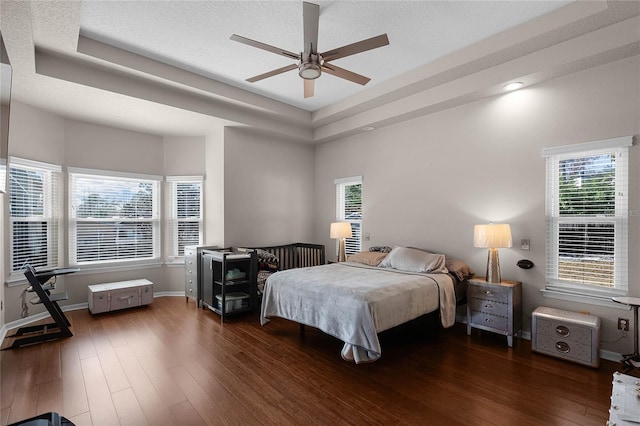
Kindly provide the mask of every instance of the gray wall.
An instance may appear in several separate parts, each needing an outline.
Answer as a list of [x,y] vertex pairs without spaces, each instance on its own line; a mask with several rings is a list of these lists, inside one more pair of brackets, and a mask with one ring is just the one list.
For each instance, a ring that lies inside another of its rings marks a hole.
[[314,200],[313,192],[314,170],[314,148],[309,146],[280,140],[270,136],[256,133],[240,128],[226,128],[224,154],[225,210],[224,219],[226,245],[264,246],[300,242],[313,242]]
[[[315,188],[317,209],[316,238],[328,246],[328,258],[334,257],[335,242],[329,238],[329,223],[335,219],[335,178],[363,175],[363,232],[370,233],[371,239],[364,247],[375,245],[401,245],[422,247],[457,256],[467,261],[480,276],[485,274],[487,250],[473,248],[473,226],[478,223],[501,222],[511,223],[514,247],[500,250],[503,278],[523,281],[524,327],[530,331],[530,313],[540,305],[579,311],[589,311],[602,317],[604,324],[603,341],[613,341],[619,336],[615,323],[618,316],[631,317],[631,312],[546,298],[539,292],[545,285],[545,162],[542,156],[542,148],[631,135],[636,135],[636,146],[631,148],[630,210],[637,213],[630,215],[630,295],[640,296],[640,282],[636,278],[640,272],[640,220],[638,216],[640,195],[640,156],[637,137],[640,133],[640,57],[628,59],[517,91],[317,147]],[[630,352],[632,339],[628,338],[619,344],[603,344],[604,349]],[[518,269],[514,264],[521,258],[531,259],[537,265],[531,270]],[[523,237],[531,240],[531,251],[520,250],[520,241]]]
[[[314,151],[312,147],[262,136],[244,130],[213,128],[209,134],[201,136],[164,136],[152,135],[67,119],[16,101],[12,105],[10,155],[45,162],[67,166],[159,175],[205,175],[205,245],[269,245],[302,240],[309,241],[313,233],[313,181]],[[68,291],[70,298],[65,304],[75,304],[87,302],[87,285],[145,277],[154,282],[156,292],[184,292],[184,270],[182,265],[163,264],[157,266],[126,270],[105,270],[89,273],[83,272],[59,278],[57,289]],[[19,296],[27,283],[5,288],[5,322],[17,320],[20,314]],[[9,237],[5,235],[2,256],[8,263],[9,249]],[[42,306],[31,306],[30,315],[43,311]],[[66,240],[66,227],[61,236]],[[66,247],[61,254],[65,259]]]

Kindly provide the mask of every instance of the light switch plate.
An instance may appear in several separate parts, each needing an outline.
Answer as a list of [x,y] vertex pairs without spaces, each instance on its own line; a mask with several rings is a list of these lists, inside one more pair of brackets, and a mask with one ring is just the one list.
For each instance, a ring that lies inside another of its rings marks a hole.
[[524,250],[530,250],[530,240],[528,239],[522,239],[521,242],[521,249]]

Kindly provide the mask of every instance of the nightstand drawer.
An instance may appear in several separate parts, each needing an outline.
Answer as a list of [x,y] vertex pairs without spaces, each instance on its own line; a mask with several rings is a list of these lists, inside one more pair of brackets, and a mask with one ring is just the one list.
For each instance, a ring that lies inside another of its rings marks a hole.
[[495,331],[508,332],[509,330],[509,320],[507,317],[488,314],[483,312],[471,311],[470,317],[470,321],[471,325],[476,326],[488,327]]
[[509,305],[506,303],[502,303],[496,300],[489,300],[474,298],[470,298],[468,301],[471,311],[486,313],[499,316],[508,317],[510,312],[509,309]]
[[475,298],[491,300],[499,300],[505,303],[507,302],[510,288],[497,285],[487,285],[479,284],[473,283],[475,284],[469,286],[468,290],[470,298]]

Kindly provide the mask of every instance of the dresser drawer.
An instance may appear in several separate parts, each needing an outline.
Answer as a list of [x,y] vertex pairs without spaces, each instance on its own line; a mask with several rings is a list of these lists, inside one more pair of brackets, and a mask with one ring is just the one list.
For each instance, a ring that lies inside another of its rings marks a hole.
[[510,290],[508,287],[504,287],[495,285],[489,285],[477,284],[473,283],[475,284],[469,286],[468,290],[469,294],[467,295],[471,298],[474,298],[490,300],[499,300],[505,303],[507,302]]
[[537,351],[549,355],[578,362],[589,365],[595,364],[594,363],[592,347],[590,344],[583,344],[573,341],[568,341],[564,339],[559,339],[552,336],[540,335],[536,335],[536,341]]
[[507,333],[509,330],[509,320],[507,317],[488,314],[483,312],[471,311],[470,316],[470,321],[472,326],[486,327],[496,331]]
[[496,300],[491,300],[472,298],[468,300],[470,310],[499,316],[508,317],[509,315],[509,307],[507,303],[502,303]]
[[572,342],[576,342],[587,345],[591,345],[592,341],[592,329],[567,322],[557,321],[542,318],[537,319],[537,334]]

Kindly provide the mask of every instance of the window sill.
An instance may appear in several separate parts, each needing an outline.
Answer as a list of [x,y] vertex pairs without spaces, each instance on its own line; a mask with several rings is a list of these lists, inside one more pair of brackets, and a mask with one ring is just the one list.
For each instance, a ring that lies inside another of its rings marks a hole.
[[544,297],[580,303],[584,303],[594,305],[623,310],[627,310],[630,308],[626,305],[614,302],[611,298],[616,295],[614,294],[609,296],[599,295],[592,295],[582,294],[556,289],[542,289],[541,291]]
[[[90,267],[86,266],[81,266],[79,271],[74,273],[74,275],[84,275],[116,272],[143,269],[157,268],[163,266],[163,264],[159,262],[155,262],[151,263],[146,263],[126,265],[110,266],[102,266],[98,267],[94,266]],[[22,285],[26,285],[28,283],[23,274],[14,273],[6,282],[6,287],[10,288]],[[74,268],[78,266],[70,266]]]

